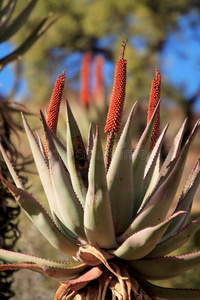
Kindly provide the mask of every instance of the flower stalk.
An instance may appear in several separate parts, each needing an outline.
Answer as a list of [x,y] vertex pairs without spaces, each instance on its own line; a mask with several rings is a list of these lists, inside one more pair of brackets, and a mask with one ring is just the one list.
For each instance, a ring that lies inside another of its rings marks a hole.
[[[156,105],[157,107],[158,102],[160,99],[161,81],[161,76],[158,68],[156,66],[155,71],[155,77],[152,81],[151,89],[150,93],[148,110],[147,121],[147,125],[148,125],[154,112]],[[155,123],[153,129],[149,150],[149,153],[153,148],[158,138],[160,125],[160,113],[159,109],[156,116]]]
[[102,98],[103,94],[103,73],[102,75],[104,59],[103,56],[98,55],[95,57],[94,64],[94,82],[93,97],[95,102],[97,102]]
[[81,65],[80,82],[80,102],[83,106],[88,107],[89,105],[90,87],[90,69],[91,57],[91,53],[88,52],[83,54],[83,57]]
[[[66,78],[65,75],[65,69],[62,74],[58,76],[58,77],[55,84],[51,98],[48,110],[46,122],[51,131],[55,134],[56,134],[57,130],[58,117],[59,113],[61,100]],[[46,138],[44,135],[44,145],[46,154],[48,154],[47,146],[46,142]]]
[[107,135],[106,147],[105,154],[105,162],[106,170],[107,172],[111,161],[112,153],[112,151],[114,143],[115,135],[119,134],[123,109],[125,96],[126,82],[126,75],[127,63],[125,59],[124,58],[125,48],[128,40],[122,42],[122,48],[119,61],[117,63],[116,67],[113,87],[112,96],[108,112],[106,124],[104,131]]

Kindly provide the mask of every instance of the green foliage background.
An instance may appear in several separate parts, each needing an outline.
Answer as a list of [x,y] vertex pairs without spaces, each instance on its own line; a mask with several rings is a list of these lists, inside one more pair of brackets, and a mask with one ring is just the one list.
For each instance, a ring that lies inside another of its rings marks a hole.
[[[78,51],[82,52],[86,51],[99,52],[96,44],[97,40],[106,37],[110,37],[111,41],[110,45],[99,50],[110,60],[116,62],[119,56],[119,52],[121,41],[128,38],[129,42],[127,46],[126,55],[128,62],[128,70],[129,78],[127,88],[127,93],[133,98],[139,100],[146,99],[149,89],[155,66],[159,66],[159,56],[165,44],[167,36],[177,28],[177,23],[181,15],[185,14],[192,9],[200,11],[200,2],[193,0],[162,1],[158,0],[126,0],[122,1],[118,0],[62,0],[56,1],[52,0],[38,1],[34,11],[31,15],[26,28],[20,31],[15,37],[14,41],[18,41],[42,18],[52,12],[54,17],[59,19],[47,32],[31,49],[25,56],[23,74],[28,80],[29,87],[33,93],[33,100],[39,102],[47,101],[50,95],[49,88],[53,84],[55,77],[52,77],[63,64],[64,58],[73,51]],[[170,86],[166,83],[163,87],[163,98],[172,96],[176,99],[181,99]],[[134,37],[138,37],[144,41],[144,49],[139,52],[134,46],[131,40]],[[18,1],[16,13],[24,7],[24,1]]]

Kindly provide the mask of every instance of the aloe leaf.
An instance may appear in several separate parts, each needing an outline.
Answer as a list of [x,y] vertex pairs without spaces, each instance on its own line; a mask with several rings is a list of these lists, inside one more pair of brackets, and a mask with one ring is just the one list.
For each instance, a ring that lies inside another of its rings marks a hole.
[[[197,177],[200,170],[200,156],[199,156],[194,166],[193,167],[187,180],[183,190],[183,194],[185,195],[193,184],[194,184],[195,179],[196,181],[196,175]],[[179,201],[180,203],[181,198]]]
[[160,243],[147,255],[147,258],[153,258],[163,256],[168,254],[174,251],[179,248],[187,242],[196,232],[200,227],[200,215],[199,217],[195,219],[183,228],[174,234],[174,235]]
[[15,270],[26,269],[35,271],[39,272],[43,272],[43,266],[41,266],[32,262],[20,262],[22,263],[6,264],[1,264],[0,267],[0,271]]
[[77,194],[78,198],[82,205],[84,207],[87,190],[88,182],[88,165],[87,155],[84,144],[82,140],[81,134],[70,108],[68,102],[66,102],[67,110],[67,149],[68,167],[71,178],[72,184],[76,194]]
[[180,300],[186,300],[190,299],[191,300],[195,300],[200,299],[200,290],[198,289],[187,289],[169,288],[157,286],[143,279],[139,278],[139,282],[140,282],[142,286],[145,286],[145,290],[148,294],[160,299]]
[[13,21],[9,26],[3,28],[0,33],[0,43],[4,42],[4,41],[9,39],[11,37],[24,25],[28,18],[34,7],[38,1],[39,0],[31,0],[24,10],[21,11],[21,12]]
[[22,183],[19,178],[7,154],[1,143],[0,144],[0,150],[4,159],[5,162],[14,181],[17,187],[22,188],[23,190],[23,186]]
[[7,64],[16,59],[18,59],[35,43],[46,31],[56,20],[54,20],[51,22],[45,27],[43,27],[44,24],[48,18],[49,17],[47,17],[43,19],[32,32],[26,39],[18,48],[8,55],[0,59],[0,70],[2,70]]
[[133,112],[136,104],[134,104],[119,141],[112,159],[107,175],[108,188],[109,192],[111,205],[112,209],[114,226],[116,235],[118,235],[124,232],[130,224],[132,220],[134,195],[133,184],[132,154],[132,124]]
[[200,159],[199,157],[187,181],[176,208],[175,212],[182,210],[186,211],[187,213],[185,217],[181,216],[170,225],[163,238],[162,241],[165,240],[171,236],[175,233],[187,222],[195,194],[199,186],[200,182]]
[[[143,196],[147,192],[147,194],[150,194],[150,192],[153,188],[154,184],[155,186],[156,178],[159,178],[158,177],[158,172],[157,175],[155,179],[154,172],[154,171],[156,167],[157,161],[159,158],[161,148],[166,132],[168,128],[168,123],[163,130],[154,147],[152,151],[149,159],[145,168],[145,171],[143,183]],[[150,190],[149,188],[150,186],[151,188]],[[148,189],[148,193],[147,190],[147,188]]]
[[85,263],[78,261],[64,263],[60,262],[56,262],[29,255],[24,254],[0,249],[0,259],[5,260],[10,263],[8,264],[1,264],[0,267],[0,271],[2,271],[14,269],[28,269],[42,272],[47,275],[54,278],[72,278],[78,275],[88,267]]
[[[5,161],[7,165],[11,175],[17,187],[24,189],[22,184],[12,165],[12,164],[9,159],[7,155],[5,150],[3,148],[0,142],[0,149],[2,153],[4,160]],[[58,222],[59,219],[54,212],[55,211],[52,211],[52,215],[56,223],[56,224],[63,233],[68,234],[68,237],[69,235],[70,237],[69,232],[65,227],[65,231],[63,232],[63,227],[60,226],[60,222]]]
[[57,249],[63,252],[68,255],[75,256],[78,250],[78,246],[76,245],[64,235],[62,233],[57,227],[39,202],[31,196],[28,192],[16,187],[1,176],[1,179],[8,188],[15,198],[17,202],[24,210],[28,216],[34,224],[47,240]]
[[145,278],[151,280],[162,280],[172,278],[177,276],[200,264],[200,252],[195,252],[197,253],[193,253],[182,255],[170,257],[162,257],[146,259],[137,260],[131,261],[127,261],[129,265],[130,265],[136,270]]
[[45,149],[40,136],[37,130],[36,132],[38,140],[38,144],[41,152],[42,154],[46,164],[48,165],[49,164],[47,155],[45,151]]
[[67,150],[65,146],[63,144],[54,133],[50,130],[51,134],[52,137],[57,150],[66,168],[67,169],[68,169],[67,160]]
[[21,262],[23,263],[8,264],[0,265],[0,270],[3,271],[9,270],[12,269],[26,269],[41,272],[50,277],[60,279],[64,279],[62,280],[69,279],[75,277],[85,270],[87,268],[87,264],[83,264],[79,267],[72,268],[62,267],[55,267],[43,266],[30,262]]
[[187,119],[186,118],[182,125],[175,137],[173,141],[167,156],[163,164],[160,169],[159,175],[154,185],[158,190],[158,187],[162,185],[162,184],[169,175],[171,171],[172,171],[180,153],[181,145],[184,132],[186,124]]
[[125,240],[121,246],[119,246],[117,250],[113,251],[112,250],[112,254],[120,258],[120,259],[131,260],[136,260],[141,258],[147,255],[156,245],[170,224],[179,214],[183,214],[185,212],[180,212],[178,213],[173,215],[167,220],[153,227],[149,227],[137,232]]
[[47,143],[49,160],[50,170],[54,192],[59,211],[62,218],[63,222],[72,232],[81,237],[85,238],[83,223],[83,209],[73,189],[68,172],[66,170],[53,141],[50,132],[43,115],[41,111],[41,118],[44,128]]
[[143,133],[132,156],[133,175],[134,195],[134,202],[133,215],[135,216],[140,206],[143,199],[142,198],[143,181],[145,168],[148,154],[149,152],[149,147],[153,128],[157,112],[159,110],[160,100],[157,105],[150,121]]
[[[161,160],[161,151],[159,150],[155,163],[155,164],[152,175],[151,176],[150,182],[143,199],[142,203],[138,212],[139,215],[139,212],[145,204],[147,199],[148,199],[157,186],[157,183],[159,179],[160,170]],[[146,177],[145,183],[144,181],[145,185],[147,183],[146,180],[149,180],[149,178],[147,179]],[[145,192],[145,188],[144,186],[144,190]]]
[[87,157],[88,161],[90,161],[93,147],[94,143],[94,139],[92,129],[92,124],[90,124],[88,139],[87,150]]
[[129,236],[138,231],[144,228],[149,226],[153,226],[163,221],[170,207],[176,193],[181,177],[189,148],[194,138],[198,131],[200,125],[198,120],[189,138],[181,151],[181,152],[176,161],[175,165],[169,175],[158,188],[156,188],[147,200],[145,204],[137,216],[134,220],[131,225],[124,234],[125,237]]
[[181,147],[182,140],[185,128],[187,121],[187,119],[185,119],[185,120],[180,128],[173,141],[167,156],[164,162],[160,171],[160,176],[164,174],[163,173],[166,169],[170,163],[171,162],[176,158],[180,151]]
[[64,263],[65,262],[57,262],[34,256],[22,253],[12,251],[1,249],[0,250],[0,259],[5,261],[9,263],[13,263],[26,262],[32,262],[38,264],[42,266],[61,267],[77,267],[83,263],[79,261],[68,262]]
[[54,211],[58,217],[62,220],[62,218],[55,200],[55,196],[53,188],[49,169],[40,150],[36,140],[31,129],[30,128],[25,118],[22,114],[22,118],[24,126],[29,142],[33,156],[43,187],[48,200],[52,215],[53,217]]
[[[58,227],[62,232],[62,233],[66,234],[66,232],[68,237],[73,236],[75,237],[73,233],[65,226],[59,218],[54,211],[52,211],[52,215],[55,222]],[[48,158],[46,153],[41,139],[38,132],[36,130],[36,133],[38,137],[38,141],[40,149],[40,150],[47,165],[49,166],[49,163]],[[74,242],[75,240],[76,242],[76,240],[72,238]]]
[[80,238],[76,235],[67,227],[65,225],[56,215],[57,214],[54,214],[55,222],[57,226],[62,232],[65,235],[74,243],[76,244],[80,244]]
[[1,0],[0,3],[0,29],[1,31],[3,27],[4,29],[6,25],[9,21],[15,8],[17,1],[18,0],[10,0],[5,7],[1,9],[1,5],[3,0]]
[[104,159],[98,126],[97,127],[96,138],[95,138],[90,165],[89,172],[89,184],[88,191],[86,197],[84,212],[84,225],[86,234],[88,241],[92,244],[97,245],[102,248],[109,249],[113,248],[117,246],[113,222],[112,215],[110,200],[107,185],[105,167],[104,163]]

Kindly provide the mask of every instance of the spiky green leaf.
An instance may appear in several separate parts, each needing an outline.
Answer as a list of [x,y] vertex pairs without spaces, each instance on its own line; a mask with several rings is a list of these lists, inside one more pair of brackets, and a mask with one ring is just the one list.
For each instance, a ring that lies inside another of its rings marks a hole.
[[12,251],[1,249],[0,250],[0,259],[3,260],[7,261],[9,263],[13,263],[11,264],[22,262],[32,262],[42,266],[60,267],[77,267],[81,265],[83,263],[79,261],[68,262],[64,263],[65,262],[57,262],[42,258],[31,255],[26,254]]
[[185,120],[181,126],[172,143],[170,149],[164,162],[160,171],[160,175],[161,177],[168,166],[178,155],[180,151],[181,147],[181,145],[185,128],[186,127],[187,119],[185,119]]
[[62,160],[65,165],[66,169],[68,168],[67,163],[67,150],[65,146],[63,144],[58,138],[51,130],[50,133],[51,131],[51,135],[52,137],[57,150]]
[[17,187],[22,188],[23,188],[22,182],[20,180],[10,160],[8,157],[7,153],[6,152],[1,143],[0,144],[0,150],[4,159],[5,162],[14,181]]
[[84,230],[83,225],[83,209],[73,189],[68,172],[67,172],[58,152],[52,138],[50,132],[43,115],[41,111],[41,117],[44,128],[47,143],[50,171],[55,198],[58,208],[64,224],[74,233],[78,236],[85,238]]
[[159,110],[160,102],[160,100],[156,107],[151,119],[149,123],[146,127],[133,153],[132,158],[133,174],[134,196],[134,202],[133,215],[135,216],[142,202],[142,194],[144,173],[148,155],[149,151],[149,147],[153,128],[157,112]]
[[134,197],[133,181],[132,158],[132,123],[133,113],[135,106],[135,104],[132,109],[123,131],[117,146],[110,165],[107,175],[108,188],[109,192],[112,210],[114,226],[116,235],[119,235],[124,232],[131,222],[133,213]]
[[174,235],[160,243],[146,256],[149,258],[153,258],[162,256],[167,255],[175,250],[179,248],[183,245],[189,240],[191,239],[191,238],[200,227],[200,216],[194,220],[187,225],[182,229],[175,233]]
[[187,222],[191,209],[192,204],[193,202],[194,196],[199,186],[200,180],[200,159],[199,157],[187,181],[176,208],[175,212],[182,210],[186,211],[187,213],[184,217],[180,216],[170,225],[163,238],[162,241],[165,240],[171,236],[175,233]]
[[17,202],[24,210],[28,216],[34,224],[47,240],[57,249],[63,252],[68,255],[67,259],[69,260],[70,256],[75,256],[78,250],[78,246],[75,244],[62,233],[57,227],[47,213],[40,203],[34,198],[28,192],[14,186],[14,185],[3,178],[0,178],[3,182],[9,189],[15,198]]
[[49,165],[48,158],[46,153],[45,150],[44,146],[42,142],[42,140],[37,130],[36,133],[38,139],[38,143],[39,147],[44,159],[46,164],[47,164],[48,167]]
[[122,259],[129,260],[136,260],[142,258],[148,254],[156,245],[159,241],[168,227],[171,223],[179,214],[183,214],[185,212],[179,212],[179,213],[172,215],[170,218],[163,222],[153,227],[148,227],[142,230],[137,232],[125,240],[121,246],[116,250],[112,252],[114,255]]
[[67,149],[68,169],[70,174],[73,187],[83,207],[84,207],[87,190],[88,182],[88,166],[87,155],[84,144],[82,140],[81,134],[68,103],[66,101],[67,111]]
[[87,152],[87,157],[88,161],[90,161],[93,147],[94,143],[94,139],[92,129],[92,124],[90,124],[88,137]]
[[43,186],[46,196],[48,200],[49,206],[51,210],[52,216],[53,216],[55,212],[58,217],[62,220],[62,218],[58,208],[58,206],[55,200],[55,196],[52,183],[49,169],[42,154],[40,150],[37,142],[32,131],[29,126],[24,116],[22,116],[22,118],[24,126],[29,142],[34,160],[40,177],[41,182]]
[[145,259],[130,261],[126,261],[145,278],[151,280],[162,280],[175,277],[187,271],[192,268],[197,267],[200,263],[200,252],[195,252],[197,253],[192,253],[183,255],[168,257],[162,257]]
[[145,290],[148,294],[149,295],[153,297],[157,297],[160,299],[179,300],[186,300],[190,299],[191,300],[195,300],[200,299],[200,290],[196,289],[184,289],[172,288],[168,288],[157,286],[143,279],[139,278],[139,281],[142,286],[145,286]]
[[[163,130],[154,147],[152,151],[149,159],[145,168],[145,171],[143,183],[143,187],[142,192],[143,192],[143,196],[145,196],[145,194],[149,195],[155,186],[156,183],[159,176],[159,172],[160,172],[159,168],[156,168],[160,158],[160,152],[164,137],[168,128],[168,123]],[[146,197],[144,197],[143,204],[144,202]]]
[[110,201],[107,184],[103,153],[101,143],[98,126],[97,125],[97,130],[90,164],[89,173],[89,185],[87,194],[86,199],[84,211],[84,225],[87,238],[89,242],[102,248],[111,249],[117,246],[112,216],[111,206]]
[[56,278],[63,279],[68,278],[72,278],[76,276],[87,268],[87,265],[84,263],[79,261],[73,262],[62,263],[60,262],[56,262],[29,255],[24,254],[0,249],[0,259],[5,260],[10,263],[8,264],[4,264],[0,265],[0,271],[3,271],[15,269],[26,269],[38,271],[43,273],[51,277]]
[[175,162],[175,166],[172,165],[173,168],[168,177],[164,180],[162,184],[157,186],[156,188],[147,200],[145,204],[137,216],[134,220],[131,225],[124,234],[125,237],[129,236],[138,231],[144,228],[149,226],[153,226],[163,221],[170,207],[176,193],[181,177],[184,167],[190,145],[198,131],[200,125],[198,120],[191,134],[183,148],[180,154]]

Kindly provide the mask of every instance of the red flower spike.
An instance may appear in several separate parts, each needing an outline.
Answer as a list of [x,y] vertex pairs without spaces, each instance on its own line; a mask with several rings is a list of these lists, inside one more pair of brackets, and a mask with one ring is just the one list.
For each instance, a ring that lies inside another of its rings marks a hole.
[[89,103],[90,89],[90,69],[91,57],[91,53],[88,52],[83,54],[83,60],[82,58],[80,77],[80,101],[82,105],[88,107]]
[[[147,120],[147,125],[150,121],[156,106],[160,98],[161,80],[161,76],[158,68],[156,66],[155,71],[155,77],[152,81],[152,83],[149,101],[148,113]],[[156,116],[155,123],[154,125],[150,143],[149,151],[151,151],[155,145],[156,142],[158,138],[159,133],[160,121],[160,112],[158,111]]]
[[116,66],[114,82],[111,101],[108,112],[106,124],[104,131],[107,135],[106,147],[105,154],[105,164],[106,172],[108,171],[110,164],[112,155],[112,151],[114,143],[115,135],[119,133],[120,130],[121,120],[123,108],[125,96],[126,80],[126,61],[124,58],[124,54],[126,45],[128,40],[122,42],[122,48],[120,58]]
[[95,102],[97,102],[102,98],[103,94],[103,79],[102,72],[104,60],[103,56],[99,55],[97,55],[94,60],[94,82],[93,97]]
[[56,134],[57,128],[58,116],[60,107],[61,97],[62,99],[62,94],[64,87],[66,78],[65,75],[65,69],[62,74],[58,76],[54,88],[51,98],[47,115],[47,117],[46,121],[49,128]]
[[[54,134],[56,134],[57,128],[58,116],[60,107],[61,97],[62,99],[62,94],[64,87],[66,78],[65,75],[65,69],[62,74],[58,76],[58,77],[55,84],[51,98],[48,110],[46,122],[48,126]],[[48,155],[48,152],[46,143],[46,139],[44,136],[44,145],[46,154]]]
[[109,108],[105,129],[104,128],[105,133],[111,132],[115,134],[118,134],[120,130],[121,120],[124,102],[125,97],[126,79],[126,71],[127,63],[125,59],[124,60],[124,55],[126,44],[128,40],[124,42],[123,40],[121,53],[119,61],[117,63],[115,73],[114,82],[111,101]]

